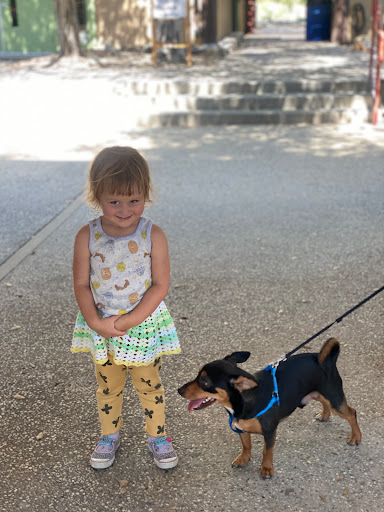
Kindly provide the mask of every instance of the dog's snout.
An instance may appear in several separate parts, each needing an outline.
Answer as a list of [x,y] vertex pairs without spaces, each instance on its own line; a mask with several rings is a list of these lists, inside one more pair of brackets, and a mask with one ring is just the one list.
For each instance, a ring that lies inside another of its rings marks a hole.
[[184,396],[184,393],[187,386],[187,384],[183,385],[182,387],[178,388],[178,393],[182,396]]

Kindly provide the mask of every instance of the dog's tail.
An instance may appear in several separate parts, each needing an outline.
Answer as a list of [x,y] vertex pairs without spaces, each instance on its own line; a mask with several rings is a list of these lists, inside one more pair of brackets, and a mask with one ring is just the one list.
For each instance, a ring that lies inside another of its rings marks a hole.
[[340,345],[339,341],[335,338],[329,338],[325,343],[320,351],[318,355],[318,360],[321,367],[326,371],[330,370],[336,363],[340,350]]

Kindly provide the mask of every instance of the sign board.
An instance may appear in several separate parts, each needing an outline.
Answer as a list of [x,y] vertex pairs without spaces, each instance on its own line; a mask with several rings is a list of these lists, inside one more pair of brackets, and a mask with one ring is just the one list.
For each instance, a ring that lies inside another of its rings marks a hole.
[[[151,0],[151,11],[152,23],[153,41],[152,52],[153,64],[157,66],[157,50],[162,47],[185,48],[187,49],[187,65],[192,66],[192,57],[190,31],[190,0]],[[184,35],[184,42],[159,42],[157,39],[157,24],[162,22],[171,23],[176,21],[174,20],[182,20],[182,23]]]
[[186,4],[185,0],[154,0],[153,9],[153,15],[154,19],[159,19],[163,20],[172,19],[179,19],[187,17]]

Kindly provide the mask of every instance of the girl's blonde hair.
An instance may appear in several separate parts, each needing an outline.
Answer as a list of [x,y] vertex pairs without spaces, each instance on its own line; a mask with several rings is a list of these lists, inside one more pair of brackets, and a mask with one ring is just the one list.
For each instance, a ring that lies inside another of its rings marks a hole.
[[152,182],[148,164],[142,155],[136,149],[129,147],[125,147],[115,146],[106,148],[99,152],[91,164],[86,192],[86,200],[89,205],[96,210],[100,210],[100,200],[103,193],[106,192],[112,195],[132,195],[135,193],[143,194],[145,202],[152,202]]

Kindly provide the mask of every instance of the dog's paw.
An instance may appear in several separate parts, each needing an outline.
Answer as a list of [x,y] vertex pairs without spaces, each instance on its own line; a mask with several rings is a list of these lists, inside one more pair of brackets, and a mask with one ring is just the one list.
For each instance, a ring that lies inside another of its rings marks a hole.
[[348,440],[347,444],[351,446],[356,446],[360,445],[361,441],[361,435],[362,434],[358,435],[351,434],[351,435]]
[[262,465],[260,469],[260,474],[261,478],[265,480],[268,479],[272,478],[274,474],[274,467],[272,466],[264,466]]
[[315,417],[317,421],[322,422],[328,422],[330,417],[330,414],[318,413]]
[[250,459],[250,457],[249,456],[245,456],[241,454],[240,453],[232,462],[232,467],[234,468],[245,467],[248,463]]

